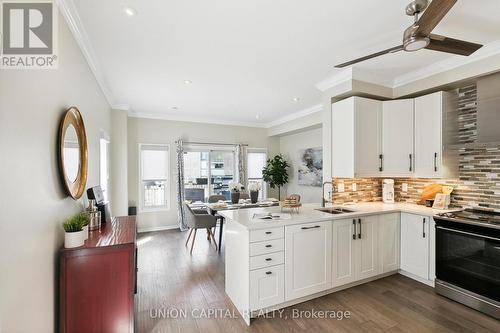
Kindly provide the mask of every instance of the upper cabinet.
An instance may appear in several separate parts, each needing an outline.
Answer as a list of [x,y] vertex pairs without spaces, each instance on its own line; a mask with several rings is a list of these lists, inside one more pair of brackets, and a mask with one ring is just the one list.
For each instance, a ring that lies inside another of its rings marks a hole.
[[414,141],[414,104],[413,99],[406,99],[402,100],[383,101],[382,126],[382,172],[384,176],[395,177],[406,177],[411,176],[413,169]]
[[382,121],[382,102],[365,98],[357,97],[351,97],[332,104],[332,173],[333,177],[345,178],[364,177],[375,177],[380,176],[381,160],[380,161],[381,149]]
[[445,149],[446,145],[452,144],[457,133],[458,114],[457,109],[457,97],[455,93],[438,92],[413,99],[381,101],[358,97],[351,97],[332,104],[332,176],[340,178],[371,177],[399,177],[444,178],[456,177],[458,170],[458,151]]
[[424,178],[449,178],[456,177],[458,172],[458,158],[456,150],[449,150],[445,149],[445,144],[453,143],[454,137],[458,130],[457,122],[458,122],[456,110],[456,94],[444,92],[438,92],[431,94],[415,98],[415,177]]

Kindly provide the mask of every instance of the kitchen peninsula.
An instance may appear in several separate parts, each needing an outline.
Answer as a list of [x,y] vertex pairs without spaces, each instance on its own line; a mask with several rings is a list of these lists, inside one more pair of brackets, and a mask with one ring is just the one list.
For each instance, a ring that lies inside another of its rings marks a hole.
[[298,214],[291,214],[290,218],[270,220],[254,218],[254,214],[271,213],[280,213],[280,208],[276,207],[222,212],[227,224],[226,230],[225,271],[226,292],[246,322],[250,325],[250,319],[267,312],[285,307],[396,273],[400,273],[428,285],[433,285],[435,273],[434,262],[434,223],[432,216],[441,211],[413,204],[402,203],[388,204],[373,202],[340,207],[332,213],[322,211],[319,205],[305,205]]

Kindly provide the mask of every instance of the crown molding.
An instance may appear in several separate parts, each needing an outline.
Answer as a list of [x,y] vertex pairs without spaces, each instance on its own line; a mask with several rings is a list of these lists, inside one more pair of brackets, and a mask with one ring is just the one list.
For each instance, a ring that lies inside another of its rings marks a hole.
[[349,67],[349,68],[344,69],[329,77],[315,84],[315,87],[319,90],[323,92],[334,86],[347,82],[352,81],[353,75],[353,67]]
[[102,92],[111,108],[116,104],[112,92],[107,82],[103,73],[102,68],[97,59],[87,33],[83,25],[73,0],[56,0],[59,9],[82,52]]
[[176,121],[186,122],[201,123],[219,125],[236,126],[247,127],[262,128],[266,128],[266,123],[250,122],[245,122],[235,121],[224,119],[217,119],[205,117],[199,117],[178,115],[154,113],[140,112],[129,110],[128,112],[128,116],[134,118],[141,118],[161,120]]
[[115,105],[111,105],[111,108],[115,110],[125,111],[129,112],[130,110],[130,106],[126,104],[113,104]]
[[297,119],[307,116],[314,113],[321,112],[323,108],[321,103],[294,113],[288,115],[277,119],[266,124],[264,127],[269,128],[283,124],[291,121]]

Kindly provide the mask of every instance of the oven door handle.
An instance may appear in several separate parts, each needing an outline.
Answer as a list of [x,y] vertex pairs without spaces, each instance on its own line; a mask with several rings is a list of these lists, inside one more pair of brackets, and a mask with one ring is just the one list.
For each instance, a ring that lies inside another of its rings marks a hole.
[[436,226],[436,229],[440,229],[452,232],[463,234],[467,235],[474,236],[481,238],[489,239],[493,240],[500,241],[500,238],[496,238],[494,237],[477,234],[454,229],[438,226]]

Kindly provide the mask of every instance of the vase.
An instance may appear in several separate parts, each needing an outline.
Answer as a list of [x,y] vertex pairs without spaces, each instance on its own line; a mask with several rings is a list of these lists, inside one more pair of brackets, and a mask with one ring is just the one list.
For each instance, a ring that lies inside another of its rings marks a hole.
[[81,231],[75,232],[65,232],[64,247],[67,248],[73,248],[83,246],[85,238],[84,237],[84,232],[82,229]]
[[89,231],[89,226],[87,225],[82,228],[84,240],[87,240],[88,239]]
[[232,204],[237,204],[239,201],[240,196],[240,192],[233,191],[235,192],[231,192],[231,200]]
[[251,203],[253,204],[257,203],[259,194],[259,191],[250,191],[250,193]]

